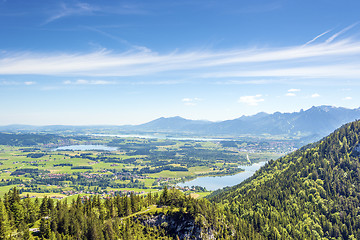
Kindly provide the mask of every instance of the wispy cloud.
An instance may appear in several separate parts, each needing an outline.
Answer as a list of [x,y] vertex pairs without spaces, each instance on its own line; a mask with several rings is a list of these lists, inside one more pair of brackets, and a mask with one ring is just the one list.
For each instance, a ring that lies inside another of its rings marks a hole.
[[97,80],[89,80],[79,79],[75,81],[67,80],[63,82],[66,85],[105,85],[114,84],[114,82],[113,81]]
[[149,80],[151,81],[147,81],[125,82],[126,84],[139,85],[172,85],[183,84],[187,81],[177,80],[173,79],[175,80],[170,80],[158,81],[154,80],[156,81]]
[[301,91],[301,89],[299,89],[291,88],[293,89],[289,89],[285,95],[285,96],[292,97],[296,96],[296,93]]
[[183,98],[182,101],[185,105],[189,106],[193,106],[197,105],[199,101],[202,101],[202,99],[198,98]]
[[257,79],[253,80],[224,80],[215,82],[215,84],[222,85],[259,85],[268,83],[273,82],[271,83],[279,82],[279,80],[271,79]]
[[292,88],[294,89],[289,89],[288,92],[300,92],[302,90],[300,89],[296,89]]
[[75,15],[90,15],[99,10],[99,8],[91,5],[87,3],[78,3],[74,5],[69,5],[65,3],[62,3],[59,9],[55,12],[46,20],[44,24],[46,24],[54,21],[64,17]]
[[308,45],[312,43],[318,39],[331,31],[332,30],[327,30],[329,31],[324,31],[326,32],[322,33],[315,37],[311,40],[307,42],[304,46]]
[[15,85],[19,85],[19,83],[15,81],[11,81],[3,80],[1,82],[0,80],[0,85],[7,86]]
[[348,31],[357,25],[358,25],[359,22],[357,22],[345,28],[333,35],[325,41],[327,42],[325,43],[331,43],[333,41],[342,34]]
[[352,100],[352,97],[348,96],[346,97],[345,97],[342,99],[346,101],[347,100]]
[[242,81],[237,78],[254,77],[250,80],[243,79],[249,83],[259,84],[281,78],[285,79],[290,77],[299,78],[345,78],[358,79],[360,75],[360,41],[347,39],[324,43],[320,43],[303,46],[298,46],[279,48],[267,48],[262,49],[256,48],[215,51],[208,50],[183,52],[175,51],[167,54],[163,54],[140,48],[134,50],[118,53],[110,50],[104,49],[89,53],[35,53],[31,52],[15,53],[5,53],[0,55],[0,74],[15,75],[29,74],[38,75],[67,76],[84,78],[90,76],[104,77],[109,76],[121,77],[128,76],[148,76],[158,74],[166,74],[175,73],[178,78],[218,78],[222,81],[229,81],[225,78],[232,78],[232,81]]
[[315,93],[311,95],[311,98],[317,98],[321,96],[317,93]]
[[132,49],[144,52],[150,52],[152,51],[148,48],[144,46],[140,46],[138,45],[132,44],[126,40],[120,37],[112,35],[113,34],[108,33],[97,28],[91,27],[84,27],[87,29],[91,31],[96,32],[100,34],[116,41],[126,46],[131,48]]
[[[283,66],[277,66],[272,69],[245,70],[241,71],[238,70],[234,71],[221,71],[206,73],[201,77],[208,78],[223,78],[246,77],[293,77],[293,79],[298,78],[309,78],[320,79],[324,78],[331,79],[341,78],[354,79],[358,79],[360,76],[360,62],[354,61],[347,64],[326,64],[318,66],[289,67]],[[283,68],[276,68],[281,67]]]
[[85,16],[90,15],[101,14],[105,15],[112,14],[119,14],[123,15],[134,14],[138,15],[139,14],[147,14],[147,12],[136,5],[132,4],[128,4],[108,5],[104,1],[104,4],[98,5],[91,4],[83,2],[78,2],[74,4],[66,3],[62,2],[54,11],[49,12],[50,16],[45,20],[44,25],[60,19],[65,17],[76,16]]
[[24,83],[24,84],[30,86],[28,85],[33,85],[37,83],[33,81],[27,81],[25,82]]
[[250,96],[241,96],[238,101],[240,103],[244,103],[251,106],[257,106],[259,103],[264,101],[264,99],[263,99],[261,94],[256,94],[258,95]]
[[18,81],[12,81],[2,80],[1,82],[0,80],[0,85],[7,86],[13,86],[24,85],[28,86],[36,84],[36,82],[32,81],[24,81],[26,82]]

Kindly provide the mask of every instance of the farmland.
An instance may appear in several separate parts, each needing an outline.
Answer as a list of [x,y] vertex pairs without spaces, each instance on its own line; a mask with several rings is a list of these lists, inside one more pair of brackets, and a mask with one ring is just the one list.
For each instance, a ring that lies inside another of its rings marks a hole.
[[[14,187],[18,187],[22,195],[27,195],[36,197],[47,196],[60,199],[78,194],[90,195],[95,194],[109,195],[120,194],[126,194],[133,191],[138,193],[155,192],[167,185],[174,185],[179,182],[202,176],[217,175],[228,175],[237,173],[241,171],[241,165],[278,158],[281,154],[270,149],[263,150],[264,146],[269,144],[260,143],[259,151],[254,151],[256,144],[248,142],[198,141],[190,140],[148,139],[129,137],[85,136],[71,136],[63,137],[52,136],[51,140],[39,143],[35,141],[30,144],[24,144],[20,141],[13,141],[8,145],[0,145],[0,195]],[[53,150],[58,146],[76,145],[81,146],[85,144],[100,145],[100,149],[94,150],[74,150],[66,149],[58,151]],[[199,193],[207,190],[200,187],[185,190]],[[112,147],[113,151],[101,150],[101,146],[107,146]],[[16,135],[12,137],[22,138],[24,135]]]

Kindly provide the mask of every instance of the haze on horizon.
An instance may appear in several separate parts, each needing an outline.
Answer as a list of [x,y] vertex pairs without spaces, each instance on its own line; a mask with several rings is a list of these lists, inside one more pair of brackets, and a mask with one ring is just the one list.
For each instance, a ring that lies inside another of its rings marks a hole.
[[166,0],[136,1],[46,1],[2,0],[0,4],[0,26],[2,34],[0,41],[0,125],[17,124],[46,125],[116,125],[144,123],[160,117],[180,116],[189,119],[198,119],[216,121],[231,119],[260,112],[292,112],[320,105],[342,106],[348,108],[359,108],[360,46],[359,1],[306,1],[297,2],[286,0],[247,2],[230,0],[224,1],[170,1]]

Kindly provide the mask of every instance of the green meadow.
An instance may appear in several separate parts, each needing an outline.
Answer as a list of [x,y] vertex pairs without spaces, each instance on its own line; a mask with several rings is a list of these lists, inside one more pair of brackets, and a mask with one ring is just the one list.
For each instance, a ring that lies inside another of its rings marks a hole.
[[[75,145],[90,144],[111,146],[116,148],[116,151],[93,150],[67,150],[55,151],[54,149],[57,145],[48,146],[39,144],[35,146],[16,146],[0,145],[0,196],[13,187],[19,188],[22,195],[28,195],[38,197],[48,196],[68,199],[79,194],[122,194],[132,191],[139,193],[155,192],[166,186],[173,186],[178,182],[208,175],[225,175],[237,173],[242,170],[237,166],[278,158],[281,154],[263,151],[249,153],[241,150],[246,144],[243,143],[230,147],[220,142],[158,139],[125,138],[103,137],[87,137],[86,141],[74,140]],[[193,193],[203,197],[206,193],[201,192]]]

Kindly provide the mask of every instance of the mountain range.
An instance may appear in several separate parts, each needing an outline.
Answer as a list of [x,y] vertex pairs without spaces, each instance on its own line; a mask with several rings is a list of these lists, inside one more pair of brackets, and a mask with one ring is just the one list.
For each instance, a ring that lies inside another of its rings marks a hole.
[[[213,124],[219,124],[228,130],[239,122],[249,126],[256,123],[263,128],[273,126],[271,134],[283,131],[319,132],[333,131],[330,135],[316,142],[305,146],[276,160],[270,160],[250,178],[234,186],[215,191],[203,199],[196,199],[177,190],[164,188],[160,194],[141,196],[132,195],[123,197],[119,195],[108,198],[101,204],[100,198],[91,198],[83,201],[79,198],[70,204],[54,204],[46,197],[41,203],[27,199],[21,200],[16,189],[10,190],[0,203],[0,239],[14,232],[25,235],[31,233],[25,229],[40,221],[39,234],[43,239],[55,239],[55,236],[67,236],[67,239],[76,239],[80,235],[82,239],[129,239],[130,234],[142,239],[187,239],[191,236],[197,239],[349,239],[360,239],[360,120],[348,123],[334,131],[328,124],[340,124],[347,118],[357,118],[360,109],[348,109],[322,106],[295,113],[277,113],[271,114],[261,113],[251,116],[245,116],[232,120],[217,123],[187,120],[179,117],[171,118],[161,118],[145,124],[131,127],[145,130],[168,131],[173,128],[173,124],[183,131],[191,126],[208,127]],[[288,121],[289,127],[278,128],[284,121]],[[23,216],[35,216],[29,220]],[[28,226],[26,220],[33,224]],[[63,126],[55,126],[61,130]],[[149,203],[154,209],[149,208]]]
[[12,125],[0,127],[0,131],[42,131],[46,132],[59,131],[64,131],[84,133],[113,132],[132,132],[163,133],[189,134],[201,136],[222,136],[237,137],[241,135],[283,135],[289,137],[308,137],[310,141],[316,140],[327,135],[337,128],[348,122],[360,119],[360,108],[351,109],[340,107],[326,106],[315,106],[309,109],[290,113],[284,113],[276,112],[272,114],[261,112],[251,116],[242,116],[236,119],[217,122],[198,120],[191,120],[180,117],[159,118],[144,124],[136,125],[112,126],[72,126],[56,125],[39,127],[26,125]]
[[350,109],[340,107],[326,106],[315,106],[309,109],[291,113],[284,113],[276,112],[272,114],[261,112],[255,115],[249,116],[243,116],[235,119],[218,122],[214,122],[194,120],[190,120],[179,117],[161,118],[155,120],[141,125],[131,126],[127,129],[142,131],[167,132],[185,132],[212,135],[229,135],[233,136],[245,134],[260,135],[260,134],[281,135],[288,135],[292,136],[299,135],[315,135],[324,136],[330,133],[335,129],[346,123],[360,118],[360,108]]
[[12,188],[0,201],[0,239],[136,239],[254,239],[258,240],[305,239],[360,239],[360,120],[344,125],[322,140],[305,146],[276,160],[270,160],[251,177],[237,185],[216,191],[204,198],[196,198],[177,189],[165,186],[161,192],[145,195],[111,195],[101,200],[100,195],[83,198],[79,197],[71,202],[54,200],[45,196],[42,200],[37,199],[33,201],[28,197],[20,200],[20,189]]

